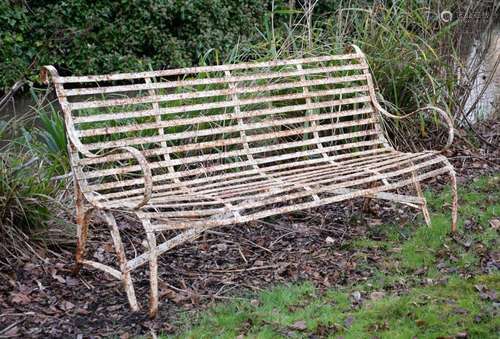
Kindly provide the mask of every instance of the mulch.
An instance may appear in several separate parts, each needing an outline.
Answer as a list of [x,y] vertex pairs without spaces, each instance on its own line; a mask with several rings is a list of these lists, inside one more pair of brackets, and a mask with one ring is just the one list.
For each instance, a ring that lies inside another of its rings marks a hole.
[[[59,248],[27,258],[20,258],[9,267],[0,268],[0,338],[12,337],[79,338],[117,336],[125,338],[141,334],[176,332],[179,325],[176,321],[184,314],[189,316],[217,302],[241,298],[250,298],[251,294],[276,284],[308,280],[321,289],[364,281],[384,265],[382,249],[373,248],[353,248],[348,244],[354,239],[384,239],[378,231],[378,224],[390,222],[406,226],[419,215],[416,211],[400,205],[372,201],[372,213],[361,212],[362,198],[343,203],[234,227],[219,228],[192,242],[183,245],[161,256],[159,265],[161,302],[159,316],[153,320],[147,319],[148,277],[146,267],[133,273],[136,292],[144,312],[131,313],[120,283],[99,271],[83,269],[77,277],[70,274],[73,262],[72,247]],[[482,173],[498,172],[498,165],[492,165],[491,159],[498,159],[487,153],[472,153],[465,149],[448,154],[459,170],[459,183],[463,183]],[[114,263],[113,247],[101,222],[95,219],[88,252],[94,259]],[[129,219],[119,219],[132,251],[142,249],[141,239],[133,231],[136,226]],[[436,187],[446,183],[447,177],[432,179],[431,186]],[[359,264],[367,261],[373,265]]]

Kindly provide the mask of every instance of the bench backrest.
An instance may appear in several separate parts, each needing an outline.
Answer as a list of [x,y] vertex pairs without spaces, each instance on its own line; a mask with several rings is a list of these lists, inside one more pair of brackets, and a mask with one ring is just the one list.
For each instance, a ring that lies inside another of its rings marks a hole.
[[124,181],[122,188],[139,182],[123,176],[137,174],[139,167],[133,164],[131,155],[127,153],[96,158],[95,154],[103,154],[117,146],[135,146],[148,158],[156,181],[168,181],[213,175],[225,171],[237,171],[258,166],[263,167],[302,160],[327,159],[333,161],[356,152],[375,152],[384,142],[373,104],[374,97],[373,84],[364,56],[358,48],[356,53],[267,62],[234,64],[133,73],[87,76],[59,76],[53,67],[47,65],[46,70],[50,72],[64,113],[68,136],[71,142],[72,165],[80,179],[94,184],[93,189],[117,189],[112,185],[105,185],[103,181]]

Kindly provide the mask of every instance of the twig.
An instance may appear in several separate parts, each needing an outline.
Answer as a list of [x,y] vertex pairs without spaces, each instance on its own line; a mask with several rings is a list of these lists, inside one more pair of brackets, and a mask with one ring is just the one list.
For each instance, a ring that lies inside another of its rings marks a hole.
[[24,318],[22,319],[21,319],[4,328],[3,330],[0,330],[0,338],[7,338],[11,336],[3,336],[3,334],[8,332],[11,329],[20,323],[21,323],[26,319]]
[[266,269],[275,268],[281,266],[277,264],[274,265],[268,265],[255,267],[240,269],[217,270],[210,269],[206,271],[213,273],[233,273],[251,271]]
[[197,294],[197,296],[207,298],[219,299],[228,300],[248,300],[248,298],[236,297],[223,296],[211,295],[201,294]]
[[272,247],[283,238],[291,234],[297,233],[296,231],[292,231],[287,233],[286,233],[280,236],[275,240],[271,242],[270,247]]
[[73,174],[71,171],[70,173],[62,174],[64,175],[55,176],[50,178],[51,181],[55,181],[63,179],[65,179],[72,176]]
[[5,106],[11,97],[13,97],[16,92],[21,88],[22,88],[25,83],[27,83],[27,81],[23,79],[17,81],[5,95],[4,97],[0,99],[0,110]]
[[479,140],[483,142],[487,145],[492,148],[495,148],[495,146],[482,137],[482,135],[474,129],[472,125],[468,119],[467,117],[464,117],[465,122],[466,122],[470,129],[476,136]]
[[247,265],[248,263],[248,262],[246,258],[241,250],[241,248],[239,245],[238,248],[239,253],[245,262]]
[[[448,158],[450,159],[465,159],[469,158],[481,160],[489,163],[496,166],[499,166],[500,164],[496,163],[496,162],[489,159],[473,155],[465,155],[463,156],[456,156]],[[500,160],[500,158],[496,157],[491,158],[494,160]]]
[[227,236],[227,233],[217,231],[213,230],[206,230],[208,231],[204,231],[206,232],[204,233],[211,234],[219,236],[225,236],[223,237]]
[[229,297],[216,295],[198,294],[194,292],[188,291],[189,290],[179,288],[166,282],[162,282],[170,288],[178,292],[183,293],[189,295],[195,295],[199,297],[210,298],[220,299],[235,300],[248,300],[247,298],[235,297]]
[[256,247],[257,247],[266,251],[270,253],[274,253],[272,251],[268,249],[253,242],[247,239],[243,239],[248,242]]
[[1,317],[18,316],[31,315],[35,315],[35,312],[28,311],[30,312],[18,313],[8,313],[0,314],[0,319]]

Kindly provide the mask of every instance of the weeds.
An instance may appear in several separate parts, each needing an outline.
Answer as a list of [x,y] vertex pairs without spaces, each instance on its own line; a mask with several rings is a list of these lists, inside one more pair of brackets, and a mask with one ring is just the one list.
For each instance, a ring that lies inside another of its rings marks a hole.
[[[264,18],[263,29],[260,33],[261,39],[256,43],[238,45],[228,58],[228,63],[253,59],[261,60],[342,53],[348,45],[354,43],[360,46],[367,56],[376,84],[381,95],[380,101],[392,111],[398,113],[407,113],[429,104],[442,107],[452,115],[460,111],[456,99],[461,96],[459,83],[456,70],[453,65],[461,65],[460,57],[457,51],[453,49],[456,29],[455,23],[445,24],[439,20],[437,4],[433,2],[424,3],[415,1],[409,1],[385,4],[377,3],[370,5],[363,1],[340,1],[335,4],[324,5],[315,3],[319,10],[306,6],[300,10],[290,11],[275,7],[274,12]],[[424,137],[434,143],[442,136],[438,117],[423,114],[405,123],[386,121],[386,128],[396,145],[415,150],[421,148],[419,141]],[[272,19],[277,16],[288,16],[291,20],[276,20]],[[328,7],[330,11],[325,12],[323,6]],[[323,13],[317,17],[316,12]]]

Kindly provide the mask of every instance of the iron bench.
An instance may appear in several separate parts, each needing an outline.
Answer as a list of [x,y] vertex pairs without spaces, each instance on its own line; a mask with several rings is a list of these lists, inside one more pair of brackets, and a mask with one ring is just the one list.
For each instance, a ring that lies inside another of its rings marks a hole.
[[[243,223],[279,214],[316,207],[358,197],[383,199],[403,203],[421,209],[428,224],[430,219],[419,181],[443,174],[449,174],[453,193],[452,212],[452,231],[457,227],[457,197],[455,172],[448,160],[437,151],[406,153],[395,150],[384,136],[381,116],[399,119],[407,117],[389,114],[377,101],[373,82],[365,56],[356,45],[347,54],[253,63],[248,63],[93,76],[60,76],[53,66],[44,66],[41,75],[45,83],[53,82],[64,117],[75,186],[77,224],[76,272],[84,265],[102,270],[122,281],[132,310],[139,310],[131,276],[133,270],[149,262],[150,286],[150,315],[155,317],[158,307],[157,259],[159,255],[213,227]],[[109,225],[119,264],[117,268],[84,258],[89,214],[92,209],[100,211]],[[114,215],[116,211],[130,213],[143,223],[147,244],[145,252],[131,259],[127,258]],[[452,120],[442,109],[425,107],[439,113],[449,127],[448,147],[453,139]],[[396,190],[404,186],[414,186],[416,195],[401,194]],[[168,239],[158,245],[158,233],[166,235]]]

